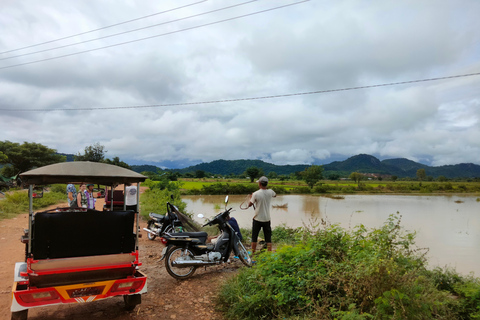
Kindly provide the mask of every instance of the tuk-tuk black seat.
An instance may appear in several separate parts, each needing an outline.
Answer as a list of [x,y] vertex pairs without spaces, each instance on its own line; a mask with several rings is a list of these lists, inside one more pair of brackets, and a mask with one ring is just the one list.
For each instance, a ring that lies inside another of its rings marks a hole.
[[34,260],[90,256],[125,253],[130,253],[135,251],[135,242],[134,225],[135,213],[132,211],[105,211],[87,210],[87,212],[75,212],[71,211],[55,212],[40,212],[35,214],[32,232],[32,252]]

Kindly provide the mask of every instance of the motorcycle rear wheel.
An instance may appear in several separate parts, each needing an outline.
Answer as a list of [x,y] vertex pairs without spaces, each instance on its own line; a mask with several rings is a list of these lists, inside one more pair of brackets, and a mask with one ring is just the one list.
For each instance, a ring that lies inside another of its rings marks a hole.
[[190,267],[180,268],[172,265],[172,262],[181,257],[185,259],[194,259],[194,254],[189,249],[185,249],[180,247],[174,247],[166,254],[165,263],[166,269],[169,274],[173,277],[177,279],[185,279],[193,275],[197,267]]
[[[155,226],[153,221],[150,221],[147,226],[147,230],[148,229],[152,231],[154,230]],[[154,240],[156,237],[157,236],[149,232],[147,232],[147,236],[149,240]]]
[[238,241],[237,244],[238,249],[239,253],[238,255],[239,259],[245,266],[250,267],[251,267],[253,263],[251,257],[250,257],[248,252],[241,242],[242,241]]

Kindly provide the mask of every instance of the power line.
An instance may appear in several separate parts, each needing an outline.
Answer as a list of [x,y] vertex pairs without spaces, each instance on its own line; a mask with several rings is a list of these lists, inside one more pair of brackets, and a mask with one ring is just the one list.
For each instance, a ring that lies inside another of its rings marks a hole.
[[132,43],[146,40],[159,37],[177,33],[191,30],[213,25],[247,17],[283,8],[291,6],[310,1],[310,0],[301,1],[285,5],[271,8],[255,12],[234,17],[200,25],[169,32],[157,35],[142,38],[119,43],[115,44],[92,49],[77,52],[58,56],[49,58],[42,59],[29,62],[16,64],[3,67],[0,67],[0,70],[21,66],[47,61],[58,59],[90,52],[97,51],[103,49],[119,46]]
[[399,82],[388,83],[363,86],[323,90],[276,95],[255,97],[240,98],[219,100],[196,102],[176,103],[166,104],[144,105],[135,106],[117,107],[89,108],[77,108],[73,109],[69,108],[47,109],[0,109],[0,111],[27,112],[56,111],[83,111],[102,110],[125,109],[157,108],[160,107],[183,106],[193,105],[210,104],[244,101],[280,98],[316,94],[320,94],[344,91],[348,91],[366,89],[381,87],[400,85],[415,83],[434,81],[465,77],[476,76],[480,75],[480,71],[479,73],[474,73],[458,75],[439,77],[433,78],[412,80]]
[[197,2],[164,11],[133,19],[122,22],[107,26],[80,33],[60,38],[40,43],[23,47],[2,52],[0,54],[3,54],[17,51],[42,45],[58,41],[67,39],[78,36],[83,35],[90,33],[125,24],[158,15],[181,9],[201,3],[208,0],[203,0],[198,2]]
[[53,50],[60,49],[76,45],[104,39],[113,37],[125,34],[142,30],[176,22],[196,17],[204,15],[211,13],[220,11],[247,4],[258,1],[259,0],[251,0],[246,2],[210,11],[181,18],[161,23],[139,28],[117,33],[115,34],[105,36],[92,39],[69,44],[52,48],[37,51],[8,57],[0,58],[0,61],[5,60],[41,53]]

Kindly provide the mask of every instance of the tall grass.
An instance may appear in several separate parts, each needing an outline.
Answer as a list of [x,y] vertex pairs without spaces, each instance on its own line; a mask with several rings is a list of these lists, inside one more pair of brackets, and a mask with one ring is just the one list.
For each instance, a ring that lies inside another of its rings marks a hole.
[[480,284],[478,279],[459,275],[451,270],[436,269],[432,271],[426,270],[426,261],[421,250],[416,249],[414,241],[416,234],[405,232],[400,226],[400,216],[391,216],[382,228],[368,230],[362,225],[349,232],[335,225],[314,229],[304,228],[299,232],[286,231],[287,238],[294,238],[298,244],[281,246],[273,253],[264,252],[256,258],[257,262],[253,268],[244,268],[237,275],[226,282],[221,289],[218,300],[218,306],[228,319],[445,319],[475,319],[480,317]]
[[[12,193],[5,193],[5,199],[0,201],[0,219],[12,218],[22,213],[27,213],[29,208],[29,203],[28,192],[24,191],[15,191]],[[48,192],[44,192],[43,197],[39,198],[33,199],[33,209],[37,210],[62,202],[66,202],[67,197],[65,192],[55,192],[52,191]]]

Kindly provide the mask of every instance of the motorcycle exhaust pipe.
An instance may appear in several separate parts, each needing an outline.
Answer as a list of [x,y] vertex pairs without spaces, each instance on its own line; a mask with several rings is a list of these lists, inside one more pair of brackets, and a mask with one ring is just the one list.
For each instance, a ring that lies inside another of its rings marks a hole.
[[149,229],[145,228],[143,228],[143,230],[154,235],[157,235],[157,233]]
[[197,266],[203,266],[219,264],[219,262],[209,262],[198,260],[184,260],[180,261],[173,261],[171,265],[179,268]]

